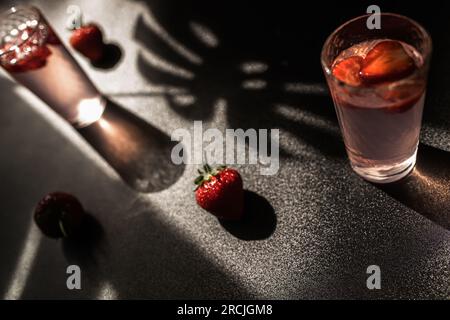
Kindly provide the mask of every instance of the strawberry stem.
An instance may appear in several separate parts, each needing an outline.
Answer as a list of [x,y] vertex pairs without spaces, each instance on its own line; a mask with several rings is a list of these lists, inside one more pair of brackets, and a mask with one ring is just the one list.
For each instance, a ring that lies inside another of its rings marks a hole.
[[203,183],[209,181],[221,171],[227,167],[223,165],[218,166],[218,167],[213,169],[209,164],[205,163],[203,166],[203,171],[199,169],[197,171],[200,175],[194,180],[194,184],[198,187],[194,190],[197,190],[201,185],[202,187]]

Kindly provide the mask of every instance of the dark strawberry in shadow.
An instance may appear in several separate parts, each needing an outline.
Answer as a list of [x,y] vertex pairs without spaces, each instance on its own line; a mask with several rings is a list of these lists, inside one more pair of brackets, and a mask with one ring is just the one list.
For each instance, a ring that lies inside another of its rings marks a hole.
[[80,202],[73,196],[69,194],[61,192],[54,192],[45,196],[38,204],[35,209],[34,216],[34,220],[41,231],[47,236],[53,238],[69,237],[74,235],[80,228],[85,216],[85,212]]

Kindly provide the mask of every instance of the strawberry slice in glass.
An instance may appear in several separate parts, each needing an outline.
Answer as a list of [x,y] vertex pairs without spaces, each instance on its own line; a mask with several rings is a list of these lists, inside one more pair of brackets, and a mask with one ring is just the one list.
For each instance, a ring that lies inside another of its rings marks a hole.
[[359,86],[361,83],[361,79],[359,74],[363,63],[363,58],[359,56],[352,56],[342,60],[336,63],[333,68],[333,74],[336,78],[345,83],[352,86]]
[[398,80],[408,76],[416,69],[415,61],[407,52],[401,43],[397,41],[387,40],[378,43],[371,49],[363,60],[360,75],[363,82],[370,84],[377,84],[379,83]]
[[33,47],[28,47],[26,52],[14,51],[7,53],[7,59],[11,62],[4,66],[6,70],[12,73],[24,72],[29,71],[35,70],[43,67],[46,65],[47,59],[51,54],[51,52],[47,46],[35,46]]

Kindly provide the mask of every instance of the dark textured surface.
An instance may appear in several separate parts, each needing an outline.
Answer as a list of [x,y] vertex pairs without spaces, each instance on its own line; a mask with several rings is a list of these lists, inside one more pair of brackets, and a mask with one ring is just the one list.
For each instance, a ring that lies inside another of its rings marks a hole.
[[[223,224],[196,206],[192,190],[196,167],[187,165],[178,180],[156,192],[140,194],[129,188],[98,154],[72,129],[29,93],[6,78],[0,78],[0,178],[0,229],[0,290],[6,298],[313,298],[450,298],[450,220],[449,216],[450,184],[450,96],[447,88],[450,77],[450,51],[448,5],[443,1],[429,6],[404,1],[381,3],[382,9],[409,15],[425,25],[432,35],[435,49],[425,110],[418,167],[413,176],[396,185],[380,188],[358,178],[350,169],[344,151],[331,101],[326,92],[319,62],[320,48],[327,35],[342,22],[365,11],[365,1],[332,3],[319,7],[305,4],[295,8],[281,2],[265,5],[256,2],[219,4],[214,1],[114,1],[37,1],[59,34],[66,40],[69,34],[64,29],[67,4],[79,3],[85,13],[85,19],[99,22],[105,30],[108,41],[119,46],[123,54],[115,67],[93,67],[77,55],[78,60],[101,90],[117,103],[168,135],[178,127],[192,128],[194,119],[205,121],[204,127],[233,128],[280,128],[281,164],[279,174],[273,177],[261,176],[256,165],[241,166],[252,216],[241,225]],[[46,192],[60,190],[76,194],[92,216],[92,227],[82,242],[56,241],[41,237],[31,225],[31,212],[37,202]],[[67,291],[65,267],[73,263],[82,267],[82,291]],[[382,273],[382,291],[366,290],[366,268],[372,264],[380,265]],[[256,74],[244,74],[240,66],[247,61],[267,65]],[[195,101],[191,106],[182,106],[183,97]],[[256,88],[248,85],[248,80],[258,80]]]

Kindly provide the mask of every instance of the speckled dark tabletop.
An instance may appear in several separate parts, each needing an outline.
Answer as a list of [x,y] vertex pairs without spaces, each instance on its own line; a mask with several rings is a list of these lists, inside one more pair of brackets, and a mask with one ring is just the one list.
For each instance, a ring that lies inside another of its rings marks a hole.
[[[175,128],[192,128],[194,120],[204,120],[204,127],[231,128],[280,128],[281,168],[276,176],[261,176],[257,165],[239,165],[244,178],[249,219],[241,224],[223,224],[195,204],[192,183],[197,167],[187,164],[171,182],[150,193],[139,193],[130,188],[101,156],[74,130],[25,89],[2,76],[0,102],[0,290],[4,298],[264,298],[287,299],[333,298],[450,298],[450,96],[448,86],[450,79],[450,23],[447,2],[437,1],[428,7],[408,1],[378,2],[383,10],[405,14],[421,22],[431,33],[435,45],[428,90],[417,170],[405,181],[381,188],[361,180],[351,171],[346,158],[331,100],[328,95],[319,63],[320,48],[327,35],[342,22],[364,12],[369,3],[342,1],[316,6],[305,4],[295,7],[279,1],[272,3],[232,1],[220,4],[215,1],[125,1],[56,0],[36,2],[65,41],[69,33],[64,29],[68,4],[79,4],[88,20],[96,21],[103,26],[108,41],[121,47],[122,59],[112,68],[95,68],[78,55],[77,59],[98,87],[116,104],[138,116],[168,139]],[[84,241],[74,242],[52,240],[42,236],[32,223],[31,214],[36,202],[46,193],[55,190],[71,192],[79,198],[93,217],[92,229]],[[66,266],[76,264],[82,268],[82,290],[67,290],[66,285]],[[382,274],[382,290],[366,289],[366,267],[379,264]],[[256,75],[242,72],[247,62],[266,66]]]

